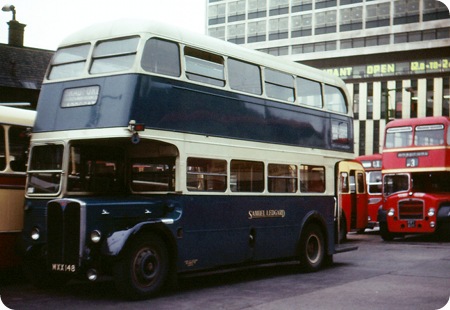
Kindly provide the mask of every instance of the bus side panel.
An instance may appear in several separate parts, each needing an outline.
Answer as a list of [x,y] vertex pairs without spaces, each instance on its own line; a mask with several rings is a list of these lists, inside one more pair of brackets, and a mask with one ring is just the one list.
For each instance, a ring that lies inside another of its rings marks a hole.
[[179,225],[184,228],[183,238],[178,240],[179,260],[179,271],[186,271],[254,261],[260,261],[295,257],[303,220],[310,211],[318,211],[322,218],[328,220],[325,236],[328,240],[327,249],[330,250],[329,242],[335,240],[329,237],[333,229],[333,197],[312,197],[224,196],[199,196],[186,197],[182,219]]
[[[332,131],[330,114],[291,104],[284,103],[233,93],[175,80],[136,74],[126,74],[104,78],[93,78],[87,80],[47,84],[42,87],[40,101],[44,103],[38,105],[38,115],[33,132],[59,131],[78,129],[118,127],[128,127],[130,119],[143,124],[148,128],[184,132],[264,142],[328,149],[336,148],[349,153],[353,152],[353,140],[333,145],[327,133]],[[60,107],[65,90],[92,86],[100,86],[97,102],[92,105],[68,107]],[[339,114],[339,121],[347,123],[351,131],[351,118]],[[46,110],[40,111],[39,107]]]

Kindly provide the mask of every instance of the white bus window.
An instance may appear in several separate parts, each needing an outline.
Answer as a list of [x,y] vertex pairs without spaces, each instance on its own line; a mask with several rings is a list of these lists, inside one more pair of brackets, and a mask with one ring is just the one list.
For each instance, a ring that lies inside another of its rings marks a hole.
[[9,136],[10,168],[14,171],[21,172],[26,172],[26,166],[28,151],[29,140],[28,130],[24,127],[13,126],[9,128],[8,134]]
[[368,190],[369,194],[381,194],[382,190],[382,181],[381,183],[382,176],[381,171],[371,171],[373,172],[368,172],[367,176],[368,182],[367,180],[368,186]]
[[152,38],[147,41],[145,45],[141,62],[141,65],[144,70],[154,73],[177,77],[181,75],[179,46],[176,43],[154,38]]
[[227,162],[224,160],[220,160],[200,158],[188,158],[187,163],[187,187],[189,191],[210,191],[225,192],[227,187]]
[[134,37],[130,38],[125,38],[109,41],[105,41],[101,42],[94,48],[92,65],[91,66],[90,73],[94,74],[112,72],[123,71],[131,68],[135,59],[139,38],[140,37]]
[[269,192],[278,193],[293,193],[297,192],[298,176],[297,170],[297,166],[295,165],[268,164],[268,188]]
[[322,103],[321,84],[317,82],[310,80],[302,78],[297,77],[296,81],[297,83],[297,93],[298,103],[302,104],[315,107],[320,108],[322,107]]
[[4,127],[0,125],[0,171],[2,171],[6,169],[6,149],[5,132]]
[[300,188],[301,192],[306,192],[323,193],[325,190],[325,168],[321,166],[301,165],[300,168]]
[[294,102],[295,98],[294,89],[294,79],[291,75],[270,69],[265,69],[265,89],[268,97],[276,99],[284,100],[285,101]]
[[262,92],[261,79],[261,75],[259,66],[258,66],[233,59],[228,59],[228,69],[229,81],[231,89],[245,92],[260,95]]
[[264,192],[264,164],[261,162],[248,161],[236,160],[232,160],[231,163],[230,185],[231,191],[236,192]]
[[444,126],[441,124],[434,125],[427,125],[417,126],[415,129],[414,144],[418,146],[440,145],[444,143]]
[[324,96],[325,106],[328,110],[336,112],[347,113],[347,106],[343,93],[336,87],[331,86],[329,85],[325,85],[324,88]]
[[407,126],[405,127],[398,127],[388,128],[386,132],[385,145],[386,148],[391,148],[404,147],[412,145],[413,137],[413,133],[412,128],[411,126]]
[[82,75],[86,62],[87,58],[91,45],[89,44],[85,44],[83,45],[75,46],[64,48],[57,50],[51,62],[51,65],[48,77],[49,80],[58,79],[78,77]]
[[223,57],[203,51],[197,50],[189,47],[185,47],[184,51],[185,55],[186,69],[186,75],[188,79],[195,81],[222,87],[225,86],[224,67],[224,62]]

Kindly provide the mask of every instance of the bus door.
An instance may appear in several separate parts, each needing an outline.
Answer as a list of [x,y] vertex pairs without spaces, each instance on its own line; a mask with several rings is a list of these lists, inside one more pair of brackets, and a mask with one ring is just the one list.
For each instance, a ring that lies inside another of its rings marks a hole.
[[365,173],[364,169],[360,163],[353,161],[343,161],[338,164],[338,199],[340,206],[341,214],[340,225],[344,227],[346,233],[355,229],[359,232],[363,232],[366,227],[368,222],[367,197],[367,193],[365,179]]

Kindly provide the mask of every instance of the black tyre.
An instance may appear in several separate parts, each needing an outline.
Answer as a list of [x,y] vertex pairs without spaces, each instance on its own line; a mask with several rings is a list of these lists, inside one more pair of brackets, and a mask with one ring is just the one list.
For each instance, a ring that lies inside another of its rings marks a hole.
[[118,261],[114,267],[114,278],[117,290],[122,294],[131,299],[141,299],[153,296],[161,290],[167,280],[169,273],[169,260],[168,251],[165,243],[158,236],[151,234],[146,234],[140,236],[132,242],[130,246],[126,248],[122,259]]
[[324,263],[325,254],[324,237],[320,227],[314,224],[311,224],[306,227],[302,235],[300,242],[300,261],[302,269],[308,272],[312,272],[316,271],[320,269]]
[[387,227],[386,223],[382,222],[379,223],[380,229],[380,234],[381,238],[385,241],[391,241],[393,240],[395,235],[392,233],[390,233]]

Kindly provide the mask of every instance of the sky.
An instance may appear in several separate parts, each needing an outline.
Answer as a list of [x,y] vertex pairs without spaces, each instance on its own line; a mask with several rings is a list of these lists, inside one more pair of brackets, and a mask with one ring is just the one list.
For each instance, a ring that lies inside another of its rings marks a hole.
[[[200,33],[206,33],[206,0],[92,0],[0,0],[0,8],[7,4],[15,6],[17,21],[26,25],[24,35],[24,46],[52,50],[56,50],[57,46],[65,37],[74,32],[85,27],[99,22],[126,18],[151,19],[171,24]],[[12,12],[0,11],[0,43],[8,43],[8,23],[12,18]]]
[[[60,42],[69,34],[92,24],[104,21],[126,18],[142,18],[158,20],[201,33],[206,33],[206,0],[77,0],[0,0],[0,7],[7,5],[14,5],[16,10],[16,20],[23,24],[26,24],[24,36],[24,45],[28,47],[55,50]],[[0,43],[8,43],[8,27],[7,22],[12,19],[12,12],[0,11]],[[439,0],[445,4],[450,8],[450,0]]]

